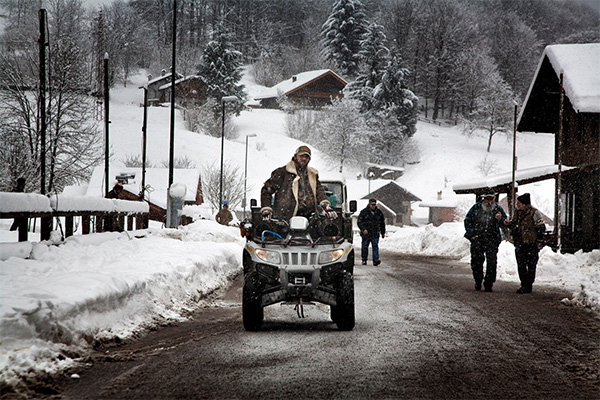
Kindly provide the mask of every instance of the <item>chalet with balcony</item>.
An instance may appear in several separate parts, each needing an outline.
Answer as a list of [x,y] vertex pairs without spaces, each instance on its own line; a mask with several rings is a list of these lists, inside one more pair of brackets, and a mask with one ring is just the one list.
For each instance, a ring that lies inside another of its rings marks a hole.
[[283,98],[297,106],[309,108],[319,108],[331,104],[331,98],[343,98],[343,90],[348,83],[337,74],[329,69],[310,71],[300,73],[270,88],[263,94],[254,98],[255,100],[259,102],[261,107],[274,109],[279,108],[279,101]]

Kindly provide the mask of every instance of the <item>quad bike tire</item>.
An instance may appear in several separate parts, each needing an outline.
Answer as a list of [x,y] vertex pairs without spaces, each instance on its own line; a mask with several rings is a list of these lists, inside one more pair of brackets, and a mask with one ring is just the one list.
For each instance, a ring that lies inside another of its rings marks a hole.
[[355,325],[355,314],[354,291],[354,284],[352,274],[348,272],[344,272],[340,275],[337,287],[336,301],[337,305],[331,307],[331,318],[336,324],[339,330],[345,331],[349,331],[353,329]]
[[349,254],[346,262],[344,267],[346,271],[353,275],[354,270],[355,256],[354,249],[352,249]]
[[264,318],[264,310],[261,304],[261,297],[262,285],[256,273],[252,272],[245,276],[242,299],[242,308],[243,326],[248,331],[258,331],[262,326]]

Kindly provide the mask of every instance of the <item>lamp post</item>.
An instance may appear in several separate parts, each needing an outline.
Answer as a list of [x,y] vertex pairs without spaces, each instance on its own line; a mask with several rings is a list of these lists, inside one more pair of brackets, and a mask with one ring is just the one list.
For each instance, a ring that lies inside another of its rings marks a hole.
[[246,188],[247,178],[247,169],[248,147],[248,138],[250,137],[254,137],[258,136],[254,133],[250,133],[246,134],[246,142],[245,159],[245,163],[244,182],[244,186],[243,207],[243,217],[245,220],[246,214],[246,200],[247,192]]
[[225,103],[234,101],[238,100],[238,96],[225,96],[221,98],[222,106],[222,124],[221,151],[220,174],[220,179],[219,202],[219,211],[222,207],[223,195],[223,172],[224,150],[224,139],[225,117]]
[[371,192],[371,180],[373,179],[374,175],[374,174],[372,171],[368,173],[368,189],[369,195]]

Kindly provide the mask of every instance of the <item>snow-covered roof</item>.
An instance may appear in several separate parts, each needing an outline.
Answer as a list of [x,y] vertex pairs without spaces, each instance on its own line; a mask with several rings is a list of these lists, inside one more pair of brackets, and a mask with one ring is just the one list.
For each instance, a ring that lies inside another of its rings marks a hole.
[[[600,43],[590,43],[588,44],[569,44],[551,45],[546,47],[539,63],[524,104],[528,103],[545,58],[548,58],[558,78],[563,73],[563,84],[565,92],[576,112],[595,113],[600,113]],[[526,107],[522,107],[520,119]]]
[[[498,175],[465,181],[453,185],[453,190],[458,193],[461,192],[471,192],[478,189],[492,188],[512,184],[512,171],[498,174]],[[529,181],[548,179],[558,173],[558,165],[547,165],[549,166],[544,166],[528,168],[515,171],[515,178],[516,182],[521,184],[526,183]],[[572,169],[572,167],[563,167],[562,170],[565,171]]]
[[278,97],[282,95],[286,95],[302,87],[327,74],[332,74],[343,83],[346,81],[330,69],[323,69],[321,70],[308,71],[297,74],[286,80],[281,82],[270,88],[262,95],[254,97],[255,100],[259,100]]
[[[178,85],[183,82],[194,79],[200,79],[202,78],[198,75],[190,75],[184,78],[182,77],[180,78],[175,81],[175,85]],[[159,90],[164,90],[171,87],[172,81],[170,81],[164,84],[159,87]]]
[[[151,187],[152,191],[146,194],[146,199],[152,203],[166,209],[168,182],[168,168],[147,168],[145,183]],[[141,192],[142,173],[141,168],[119,167],[110,167],[109,176],[109,190],[113,187],[116,182],[116,176],[130,176],[127,182],[123,184],[124,189],[135,194]],[[173,184],[178,183],[186,185],[187,189],[185,197],[185,202],[195,202],[198,188],[200,173],[199,169],[173,169]],[[87,196],[100,197],[104,196],[104,166],[97,166],[94,169],[86,194]]]
[[381,169],[384,169],[392,171],[397,171],[404,172],[406,168],[402,167],[389,165],[379,164],[367,162],[364,164],[369,167],[373,167]]

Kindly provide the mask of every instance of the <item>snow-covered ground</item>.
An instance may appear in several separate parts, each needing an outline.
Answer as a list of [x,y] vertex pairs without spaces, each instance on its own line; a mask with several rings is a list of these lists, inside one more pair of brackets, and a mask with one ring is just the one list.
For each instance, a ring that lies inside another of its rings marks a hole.
[[[241,270],[242,239],[237,228],[220,226],[212,218],[216,210],[200,206],[196,211],[205,218],[178,229],[166,229],[154,224],[148,230],[124,233],[105,233],[71,237],[62,244],[40,243],[38,234],[30,234],[31,245],[20,250],[16,247],[17,233],[8,230],[12,220],[0,221],[0,268],[0,381],[13,384],[23,375],[53,373],[74,365],[97,341],[128,337],[155,324],[171,320],[182,320],[207,294],[224,285]],[[435,201],[440,190],[444,199],[456,203],[464,212],[473,204],[474,196],[454,195],[452,184],[482,177],[482,168],[502,173],[511,169],[512,142],[503,137],[495,137],[489,154],[485,152],[487,138],[482,135],[469,138],[461,134],[460,128],[419,123],[415,137],[420,149],[420,163],[406,166],[405,174],[397,180],[400,185],[427,202]],[[301,143],[284,135],[285,114],[272,110],[243,111],[234,121],[241,136],[225,143],[224,160],[244,170],[246,133],[254,133],[258,136],[248,138],[248,178],[249,198],[259,198],[260,187],[272,170],[288,161]],[[600,311],[600,251],[563,256],[545,248],[541,251],[536,283],[568,289],[573,295],[563,300],[563,304],[584,306]],[[389,235],[379,243],[383,249],[400,253],[451,256],[467,263],[469,259],[468,243],[463,237],[464,230],[461,222],[443,224],[437,228],[427,224],[428,208],[413,206],[413,220],[418,227],[389,228]],[[144,83],[142,75],[135,81],[111,91],[111,139],[114,164],[141,151],[142,91],[136,88]],[[186,131],[180,116],[176,125],[175,156],[192,159],[199,168],[220,162],[221,139]],[[518,136],[517,149],[520,168],[552,164],[554,139],[552,135],[524,134]],[[148,159],[155,164],[168,159],[169,108],[153,107],[148,112]],[[359,199],[390,181],[357,179],[359,167],[347,166],[344,171],[350,198]],[[519,193],[531,192],[533,204],[549,215],[553,215],[553,187],[551,181],[519,187]],[[514,250],[509,242],[500,245],[498,279],[518,283]],[[323,172],[332,172],[337,168],[327,164],[321,151],[314,149],[311,165]],[[264,91],[247,78],[244,82],[250,94]]]

